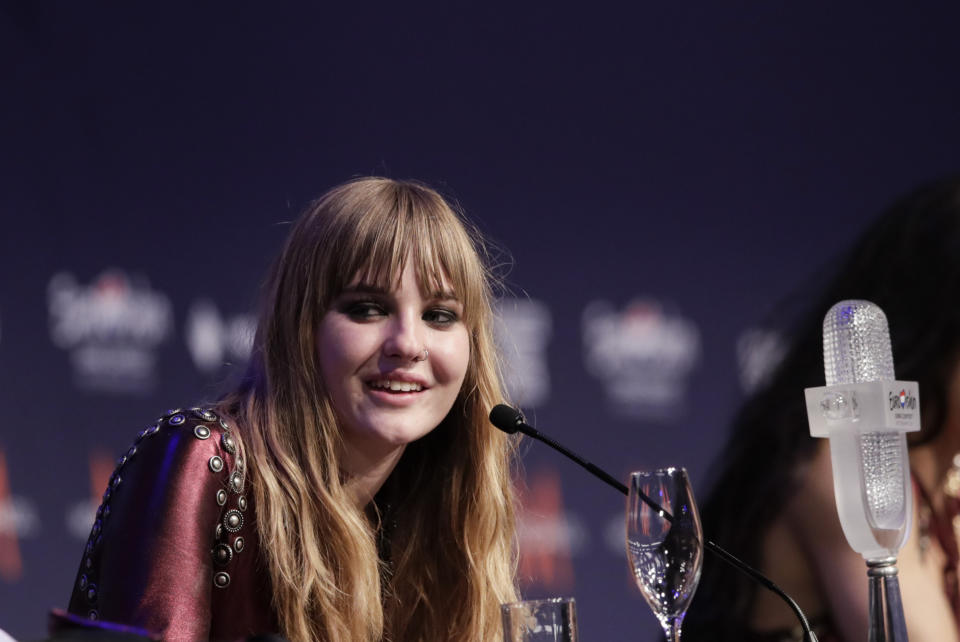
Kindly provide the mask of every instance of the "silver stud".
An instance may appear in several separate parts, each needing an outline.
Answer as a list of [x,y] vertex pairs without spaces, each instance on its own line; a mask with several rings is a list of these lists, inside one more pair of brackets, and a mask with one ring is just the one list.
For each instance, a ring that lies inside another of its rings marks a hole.
[[151,436],[155,434],[159,431],[160,427],[160,425],[158,424],[154,424],[152,425],[146,429],[147,436]]
[[95,537],[101,532],[102,526],[102,520],[96,520],[92,528],[91,535]]
[[84,561],[84,565],[87,570],[91,570],[93,566],[93,562],[92,557],[88,556],[85,557]]
[[236,467],[238,471],[243,472],[245,469],[245,461],[242,457],[238,457],[236,461]]
[[218,523],[215,530],[215,539],[219,540],[222,536],[223,532],[223,525]]
[[86,587],[88,583],[88,579],[86,575],[84,573],[79,579],[78,586],[81,591],[85,590]]
[[238,554],[244,549],[245,542],[243,537],[237,537],[234,542],[234,548]]
[[226,504],[227,498],[227,492],[222,489],[217,491],[216,497],[217,505],[222,506]]
[[206,425],[198,424],[194,429],[194,433],[197,438],[201,440],[205,440],[209,438],[211,434],[210,430]]
[[214,575],[214,583],[217,588],[225,588],[229,585],[231,580],[229,574],[221,571]]
[[244,496],[240,496],[238,500],[238,505],[241,511],[246,511],[247,507],[247,500]]
[[243,517],[240,511],[234,509],[227,512],[224,516],[223,521],[223,525],[226,530],[232,533],[238,532],[243,527]]
[[230,546],[223,544],[218,544],[213,550],[213,558],[215,563],[221,566],[227,565],[231,560],[233,556],[233,551]]
[[185,418],[183,414],[178,413],[172,416],[168,419],[168,424],[175,426],[183,424],[185,422]]
[[112,488],[116,489],[120,484],[122,480],[120,475],[116,473],[115,472],[110,481]]
[[117,469],[119,469],[123,467],[127,460],[127,456],[126,455],[122,455],[118,458],[117,463]]
[[195,415],[204,420],[209,421],[215,421],[218,419],[217,415],[208,409],[194,408],[192,410]]
[[238,493],[242,492],[243,488],[243,475],[238,471],[234,471],[230,477],[230,486],[234,493]]
[[111,498],[112,492],[111,488],[108,486],[105,491],[102,498],[103,502],[104,503],[105,503],[109,502],[110,498]]
[[227,433],[223,433],[221,439],[221,443],[223,447],[228,453],[232,454],[236,454],[236,446],[235,442],[231,436]]
[[227,422],[222,418],[221,419],[220,417],[219,422],[222,428],[226,430],[230,428]]
[[102,516],[104,520],[109,517],[110,513],[111,513],[111,509],[109,505],[105,505],[104,508]]
[[97,588],[95,584],[88,584],[86,591],[86,598],[88,602],[92,604],[96,602],[98,594]]
[[208,463],[211,471],[215,472],[219,472],[223,469],[224,463],[222,459],[218,456],[214,456],[210,458]]
[[130,459],[136,454],[137,450],[136,446],[131,446],[131,447],[127,452],[127,457],[128,461]]
[[92,621],[97,621],[99,618],[99,614],[97,610],[93,609],[91,609],[88,613],[88,619]]
[[98,507],[96,515],[96,519],[98,519],[102,518],[104,509],[104,505],[102,504]]

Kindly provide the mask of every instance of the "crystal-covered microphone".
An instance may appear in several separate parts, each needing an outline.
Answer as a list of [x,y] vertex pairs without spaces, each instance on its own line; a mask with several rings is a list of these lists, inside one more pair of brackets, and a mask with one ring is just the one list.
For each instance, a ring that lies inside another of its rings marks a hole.
[[837,303],[827,313],[822,327],[826,386],[806,390],[808,416],[812,437],[829,437],[837,509],[844,533],[851,547],[867,560],[895,556],[908,536],[912,502],[905,432],[919,430],[918,390],[916,382],[895,381],[891,344],[886,317],[879,307],[867,301],[850,300]]
[[829,438],[836,504],[843,531],[850,546],[866,559],[870,581],[870,642],[906,641],[906,631],[897,579],[896,555],[907,539],[912,512],[912,495],[905,433],[920,430],[918,387],[916,382],[895,381],[890,337],[886,317],[879,307],[867,301],[849,300],[837,303],[827,313],[822,327],[826,386],[806,389],[806,404],[811,436]]

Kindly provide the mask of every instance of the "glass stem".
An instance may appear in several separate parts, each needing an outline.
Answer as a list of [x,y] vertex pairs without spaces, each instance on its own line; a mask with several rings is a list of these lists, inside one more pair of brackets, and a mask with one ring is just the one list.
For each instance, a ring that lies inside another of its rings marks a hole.
[[683,616],[682,616],[668,618],[662,625],[665,633],[667,642],[680,642],[681,638],[681,627]]

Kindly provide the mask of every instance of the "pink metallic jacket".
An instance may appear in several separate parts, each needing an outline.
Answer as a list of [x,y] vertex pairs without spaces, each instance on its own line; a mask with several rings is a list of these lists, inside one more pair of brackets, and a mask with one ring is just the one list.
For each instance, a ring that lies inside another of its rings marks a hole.
[[270,578],[259,554],[255,509],[245,492],[245,469],[229,424],[211,410],[197,409],[171,411],[140,433],[126,454],[121,457],[104,494],[79,569],[69,605],[69,613],[93,621],[105,621],[142,629],[159,638],[173,640],[233,640],[279,630],[271,604]]

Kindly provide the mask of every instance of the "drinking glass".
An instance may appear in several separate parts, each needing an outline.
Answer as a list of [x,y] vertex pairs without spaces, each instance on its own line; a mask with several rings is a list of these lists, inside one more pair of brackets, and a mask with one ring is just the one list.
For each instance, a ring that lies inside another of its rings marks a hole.
[[703,542],[700,518],[686,470],[682,468],[667,468],[631,473],[626,514],[626,535],[627,553],[634,576],[641,591],[664,630],[668,642],[679,642],[682,621],[698,584],[702,567]]
[[539,600],[532,600],[510,603],[501,605],[504,636],[504,642],[579,642],[574,598],[550,598]]

